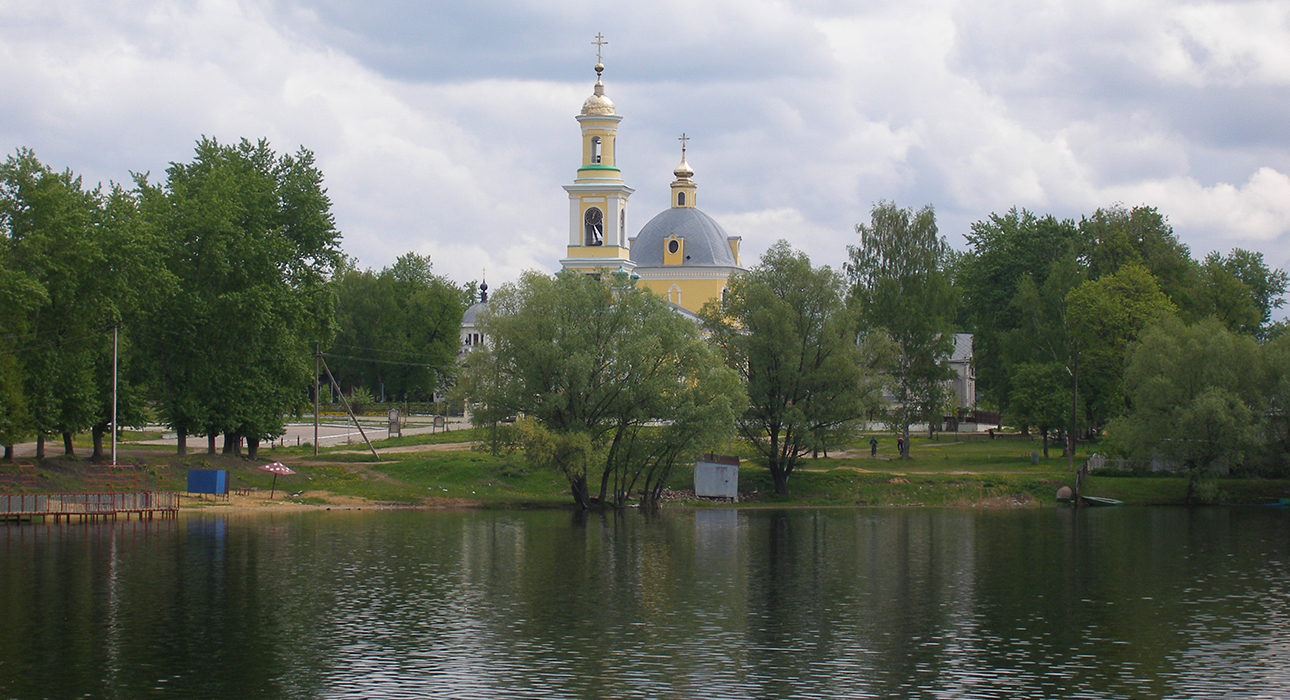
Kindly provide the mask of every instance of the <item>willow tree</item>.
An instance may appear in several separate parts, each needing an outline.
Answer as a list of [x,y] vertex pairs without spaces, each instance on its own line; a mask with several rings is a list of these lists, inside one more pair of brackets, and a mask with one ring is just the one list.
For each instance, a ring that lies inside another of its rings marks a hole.
[[[638,287],[624,274],[593,276],[563,271],[553,277],[532,272],[495,292],[479,324],[488,342],[469,354],[462,376],[463,389],[475,406],[473,419],[479,426],[522,415],[529,421],[520,425],[522,442],[530,462],[560,470],[568,480],[574,501],[585,509],[595,502],[620,506],[638,492],[646,505],[655,505],[673,466],[729,438],[735,413],[742,408],[742,395],[733,374],[706,348],[694,323],[674,313],[664,300]],[[599,497],[593,495],[592,482],[599,476]]]

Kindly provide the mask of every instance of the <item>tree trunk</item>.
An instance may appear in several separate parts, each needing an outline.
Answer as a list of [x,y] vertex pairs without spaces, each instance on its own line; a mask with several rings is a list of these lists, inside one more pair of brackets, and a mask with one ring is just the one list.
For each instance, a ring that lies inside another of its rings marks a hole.
[[207,434],[208,447],[207,452],[208,455],[213,455],[217,454],[217,435],[213,432]]
[[1044,458],[1047,459],[1049,458],[1049,431],[1046,429],[1042,430],[1043,438],[1043,450]]
[[177,454],[182,456],[187,454],[187,435],[186,430],[179,429],[176,436],[177,442]]
[[226,432],[223,436],[223,446],[221,452],[225,455],[230,455],[234,453],[234,434],[231,432]]
[[96,425],[91,428],[93,444],[93,449],[91,457],[91,462],[101,462],[103,459],[103,437],[105,430],[104,426]]
[[606,502],[608,485],[612,470],[607,465],[602,475],[602,477],[598,501],[602,504]]
[[782,467],[772,467],[771,471],[774,483],[775,493],[781,496],[789,496],[789,491],[788,483],[789,477],[788,470]]
[[6,444],[4,447],[4,459],[10,461],[14,460],[14,448],[12,444]]
[[239,433],[234,433],[233,454],[240,457],[243,453],[243,436]]
[[571,492],[576,503],[584,510],[590,508],[590,498],[588,485],[584,474],[584,476],[570,480]]
[[70,432],[62,432],[65,454],[66,455],[71,456],[75,456],[74,446],[72,441],[73,437]]
[[247,456],[253,460],[258,458],[258,452],[260,440],[256,438],[247,438]]
[[45,437],[42,433],[37,435],[36,459],[41,460],[45,459]]
[[905,460],[909,459],[910,445],[910,432],[909,425],[905,424],[903,428],[903,443],[901,451],[901,459]]

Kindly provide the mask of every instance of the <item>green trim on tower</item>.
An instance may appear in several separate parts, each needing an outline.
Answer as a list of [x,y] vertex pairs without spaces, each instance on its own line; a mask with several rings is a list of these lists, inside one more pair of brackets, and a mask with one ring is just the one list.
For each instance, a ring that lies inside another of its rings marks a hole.
[[619,168],[613,166],[597,165],[588,165],[578,168],[579,172],[586,170],[599,170],[608,171],[621,172]]

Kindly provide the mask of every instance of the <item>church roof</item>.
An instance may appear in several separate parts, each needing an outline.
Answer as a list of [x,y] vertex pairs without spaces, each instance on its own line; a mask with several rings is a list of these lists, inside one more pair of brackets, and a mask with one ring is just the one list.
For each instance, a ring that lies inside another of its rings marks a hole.
[[631,249],[631,259],[639,267],[661,267],[664,263],[664,240],[673,235],[684,240],[685,259],[681,266],[737,266],[726,232],[714,219],[696,208],[690,207],[677,207],[665,210],[653,218],[641,229]]
[[462,326],[474,328],[477,324],[477,320],[481,312],[488,308],[488,304],[486,301],[473,304],[466,309],[463,315]]

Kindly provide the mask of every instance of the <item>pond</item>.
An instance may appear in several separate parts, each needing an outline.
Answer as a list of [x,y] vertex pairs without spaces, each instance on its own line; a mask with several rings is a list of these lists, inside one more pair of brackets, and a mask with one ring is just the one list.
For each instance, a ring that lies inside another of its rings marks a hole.
[[555,511],[403,511],[182,517],[174,522],[0,526],[0,697],[452,698],[1045,698],[1290,697],[1290,511],[1273,508],[1129,508],[1084,510],[854,509],[783,510],[711,509],[603,515]]

